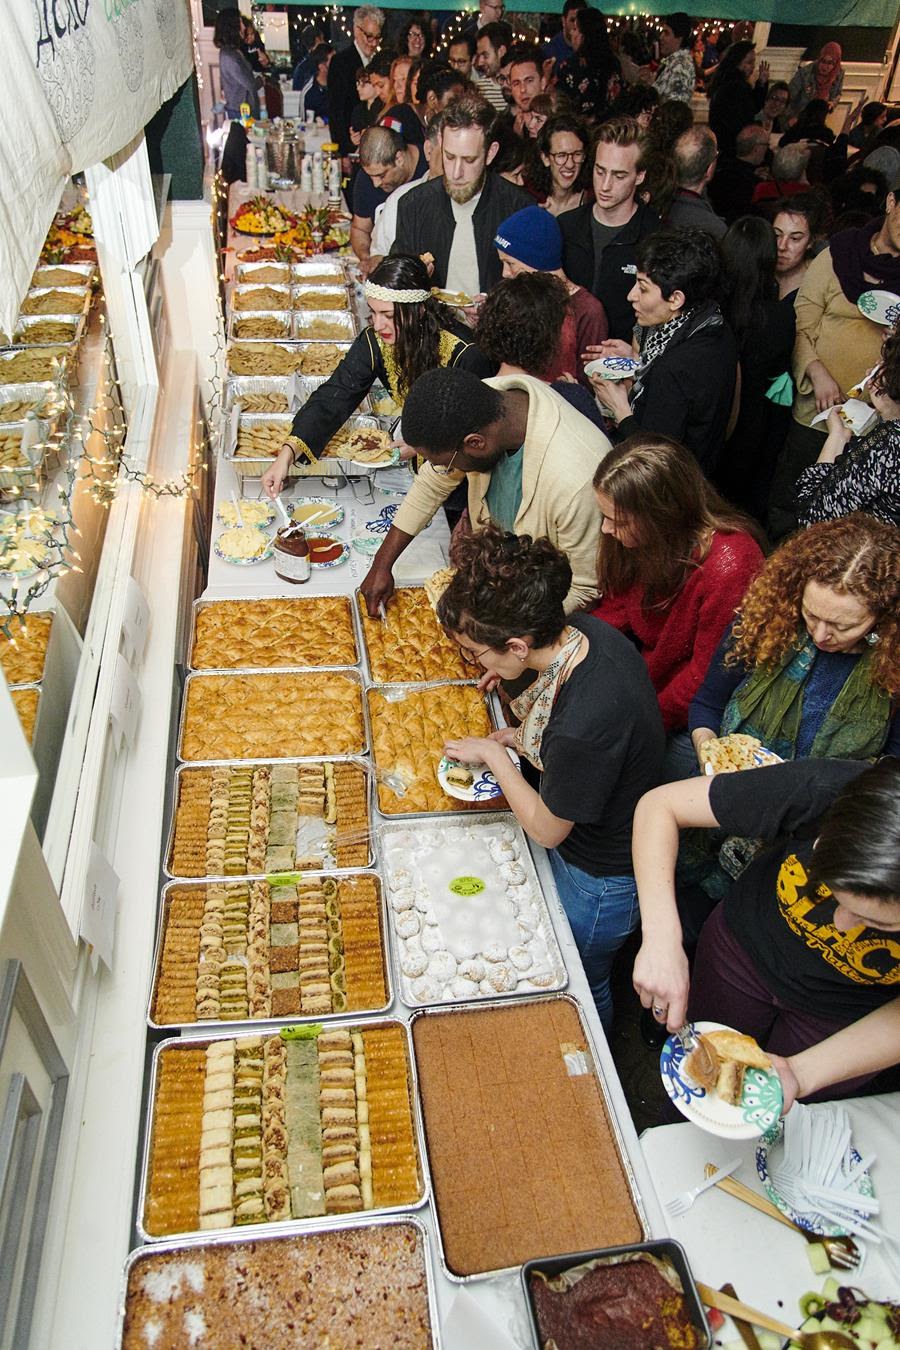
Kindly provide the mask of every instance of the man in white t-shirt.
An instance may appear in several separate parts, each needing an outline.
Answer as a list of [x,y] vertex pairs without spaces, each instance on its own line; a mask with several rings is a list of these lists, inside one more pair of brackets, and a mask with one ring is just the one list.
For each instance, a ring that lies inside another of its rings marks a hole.
[[371,238],[371,256],[377,261],[389,253],[396,236],[399,201],[404,195],[420,185],[442,175],[442,158],[440,144],[441,115],[439,113],[428,125],[425,132],[423,151],[428,168],[426,173],[394,189],[385,202],[377,206]]

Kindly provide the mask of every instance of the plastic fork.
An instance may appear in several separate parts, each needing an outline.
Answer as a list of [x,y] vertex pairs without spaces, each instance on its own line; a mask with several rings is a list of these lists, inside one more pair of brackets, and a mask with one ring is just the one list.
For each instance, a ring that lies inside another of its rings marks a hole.
[[680,1193],[665,1203],[665,1210],[670,1217],[680,1217],[688,1211],[700,1195],[723,1179],[730,1176],[740,1166],[742,1159],[738,1157],[725,1164],[711,1176],[693,1188]]

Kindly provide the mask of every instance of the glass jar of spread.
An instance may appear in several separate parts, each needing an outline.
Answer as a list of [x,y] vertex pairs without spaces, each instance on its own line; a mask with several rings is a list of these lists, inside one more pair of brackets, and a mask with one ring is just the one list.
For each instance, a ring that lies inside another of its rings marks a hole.
[[280,578],[294,584],[302,583],[308,581],[311,575],[310,548],[306,535],[301,526],[293,524],[280,529],[275,536],[273,547],[275,572]]

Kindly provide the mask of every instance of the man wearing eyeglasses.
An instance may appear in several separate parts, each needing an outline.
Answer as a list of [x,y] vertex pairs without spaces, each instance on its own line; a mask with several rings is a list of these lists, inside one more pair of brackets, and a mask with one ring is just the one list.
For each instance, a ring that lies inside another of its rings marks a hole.
[[504,19],[505,5],[501,0],[480,0],[478,15],[468,19],[460,31],[477,36],[478,31],[491,23],[495,23]]
[[[339,145],[341,156],[347,158],[352,152],[353,146],[350,136],[350,118],[358,99],[356,84],[356,72],[363,66],[368,66],[378,48],[384,23],[384,13],[380,8],[366,4],[356,11],[353,22],[353,42],[333,57],[328,72],[327,98],[329,129],[332,141]],[[349,162],[345,171],[349,172]]]
[[476,531],[492,520],[516,534],[549,538],[569,559],[574,577],[566,602],[567,613],[581,608],[596,595],[596,558],[601,522],[592,487],[594,472],[611,447],[605,435],[541,380],[525,375],[509,375],[481,381],[471,372],[448,368],[428,371],[415,382],[403,406],[402,439],[426,460],[400,507],[361,588],[373,618],[394,592],[393,565],[415,536],[425,528],[459,482],[467,485],[469,522]]

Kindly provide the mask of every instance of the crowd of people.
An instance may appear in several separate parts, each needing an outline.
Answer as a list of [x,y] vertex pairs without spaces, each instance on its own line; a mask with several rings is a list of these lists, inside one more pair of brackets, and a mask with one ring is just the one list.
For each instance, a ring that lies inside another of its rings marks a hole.
[[[277,493],[296,457],[314,458],[377,378],[402,410],[398,439],[419,469],[362,586],[371,614],[390,602],[395,561],[439,509],[449,508],[455,574],[438,605],[439,620],[488,688],[503,691],[510,729],[448,744],[447,754],[491,768],[525,831],[546,848],[604,1027],[612,1028],[611,969],[628,936],[643,928],[633,979],[653,1033],[702,1015],[752,1033],[775,1055],[786,1098],[848,1095],[900,1061],[900,723],[900,345],[883,292],[900,299],[900,125],[885,104],[859,107],[835,135],[842,51],[831,41],[788,82],[771,82],[748,37],[697,45],[686,14],[666,16],[656,54],[610,38],[604,17],[583,0],[565,0],[561,30],[541,47],[516,45],[500,4],[486,1],[439,58],[427,19],[409,23],[392,51],[378,50],[385,16],[372,5],[355,10],[352,45],[330,58],[326,87],[329,124],[348,168],[359,147],[351,198],[355,245],[373,318],[336,371],[302,408],[264,484]],[[710,743],[737,732],[754,738],[786,763],[710,778],[703,772]],[[694,120],[693,103],[699,88],[708,95],[708,123]]]

